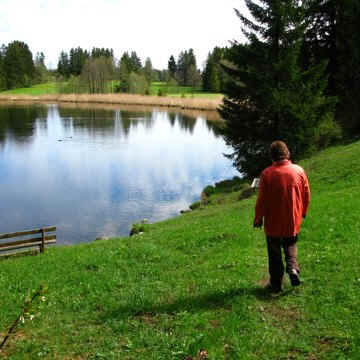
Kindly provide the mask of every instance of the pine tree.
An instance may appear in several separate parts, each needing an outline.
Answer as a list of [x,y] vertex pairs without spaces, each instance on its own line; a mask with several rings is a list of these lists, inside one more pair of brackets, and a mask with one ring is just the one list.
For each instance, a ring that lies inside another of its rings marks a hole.
[[32,80],[35,73],[35,69],[31,51],[29,49],[28,45],[23,42],[18,41],[14,41],[8,44],[5,55],[4,60],[4,66],[6,75],[7,83],[7,88],[12,89],[10,88],[26,87],[31,86]]
[[244,27],[243,31],[249,41],[248,46],[235,42],[226,55],[228,64],[223,67],[230,76],[225,89],[225,98],[219,112],[226,121],[224,136],[227,144],[233,146],[234,152],[228,156],[232,159],[235,166],[246,176],[258,176],[260,172],[269,162],[268,150],[271,142],[279,139],[287,142],[295,160],[311,151],[316,135],[316,130],[320,123],[331,118],[335,100],[324,97],[324,90],[328,82],[323,73],[326,64],[310,66],[305,70],[300,67],[300,54],[305,23],[304,18],[304,8],[301,1],[293,0],[262,0],[260,5],[250,0],[246,0],[246,5],[256,22],[251,21],[236,10],[236,12]]
[[1,49],[0,47],[0,91],[5,90],[6,90],[7,86],[7,82],[6,77],[4,60],[5,58],[6,49],[5,45],[2,45]]
[[146,79],[149,85],[151,83],[153,76],[153,69],[151,60],[148,56],[148,58],[146,58],[144,69],[144,74]]
[[171,55],[168,62],[168,68],[169,74],[172,78],[176,78],[175,77],[177,71],[177,67],[175,59],[173,55]]
[[64,51],[61,51],[58,63],[57,70],[58,73],[66,78],[68,78],[70,75],[70,65],[69,58],[68,54]]

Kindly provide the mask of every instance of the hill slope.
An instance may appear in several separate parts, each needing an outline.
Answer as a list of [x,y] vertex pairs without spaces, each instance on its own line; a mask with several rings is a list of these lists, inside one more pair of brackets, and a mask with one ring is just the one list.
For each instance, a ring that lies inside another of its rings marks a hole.
[[20,312],[25,296],[44,282],[48,289],[45,302],[33,305],[33,319],[25,319],[3,351],[3,355],[13,359],[300,359],[358,359],[360,351],[359,325],[360,293],[360,142],[331,148],[302,163],[309,175],[312,197],[309,214],[303,225],[299,245],[299,260],[302,267],[302,286],[294,290],[287,282],[282,296],[270,297],[262,287],[267,277],[267,261],[263,232],[251,228],[255,197],[238,202],[236,193],[224,195],[208,206],[170,220],[148,226],[144,234],[129,238],[99,241],[84,245],[51,249],[42,256],[16,258],[0,261],[0,331],[3,336],[6,328]]

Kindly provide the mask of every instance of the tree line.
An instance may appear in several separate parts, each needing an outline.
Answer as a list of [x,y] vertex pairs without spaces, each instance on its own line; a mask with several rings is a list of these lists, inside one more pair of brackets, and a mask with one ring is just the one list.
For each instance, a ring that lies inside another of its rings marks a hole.
[[[193,49],[181,51],[176,61],[174,55],[170,56],[167,69],[160,70],[153,68],[152,62],[149,57],[145,59],[144,66],[136,51],[124,52],[119,60],[115,59],[113,49],[95,47],[90,50],[84,49],[80,47],[72,48],[68,51],[61,50],[56,71],[48,71],[45,65],[45,54],[41,52],[33,56],[27,44],[20,41],[15,41],[0,47],[0,91],[10,89],[25,87],[48,81],[50,77],[58,79],[59,92],[88,92],[92,93],[111,92],[125,92],[145,94],[149,93],[150,84],[154,81],[165,82],[172,86],[189,86],[211,92],[219,92],[223,91],[224,73],[219,66],[225,50],[217,47],[209,56],[204,72],[198,68],[196,56]],[[108,82],[113,79],[116,83],[110,89]]]
[[45,55],[41,52],[36,54],[35,59],[33,59],[33,56],[26,43],[19,41],[13,41],[6,46],[3,44],[0,48],[0,91],[4,90],[31,86],[35,83],[39,83],[47,81],[47,70],[45,64]]
[[247,39],[246,43],[233,42],[231,47],[226,50],[220,65],[226,76],[223,91],[225,98],[219,111],[226,123],[223,134],[228,145],[232,145],[233,151],[229,156],[235,165],[244,175],[251,177],[258,176],[260,172],[269,162],[268,148],[271,142],[280,139],[288,143],[294,160],[305,157],[320,148],[328,145],[344,136],[360,134],[359,108],[360,104],[360,2],[356,0],[339,1],[335,0],[263,0],[259,2],[246,0],[246,4],[252,18],[247,17],[236,9],[236,14],[240,21],[242,30]]

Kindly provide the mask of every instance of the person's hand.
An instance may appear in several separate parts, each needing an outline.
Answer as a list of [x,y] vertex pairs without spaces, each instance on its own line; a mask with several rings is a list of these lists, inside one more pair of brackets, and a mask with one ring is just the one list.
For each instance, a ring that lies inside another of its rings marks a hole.
[[263,224],[263,220],[262,219],[258,221],[259,222],[254,221],[253,226],[255,228],[261,228]]

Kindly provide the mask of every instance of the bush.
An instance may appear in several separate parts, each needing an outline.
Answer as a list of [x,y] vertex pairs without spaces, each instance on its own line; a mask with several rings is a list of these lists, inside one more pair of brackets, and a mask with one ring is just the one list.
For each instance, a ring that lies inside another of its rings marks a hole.
[[340,126],[332,117],[329,116],[323,120],[319,125],[315,131],[315,141],[318,148],[323,148],[327,147],[342,138],[342,130]]
[[221,181],[215,184],[215,191],[221,193],[229,193],[234,191],[238,191],[245,185],[245,181],[239,177],[234,175],[233,179],[229,179]]
[[136,235],[147,231],[149,230],[149,224],[144,223],[146,222],[142,222],[140,223],[136,223],[132,224],[132,226],[130,232],[130,236]]
[[135,73],[131,73],[129,77],[129,93],[136,94],[145,95],[149,90],[149,85],[144,75],[139,74]]
[[166,89],[162,88],[159,88],[157,94],[159,96],[167,96],[167,92]]
[[191,210],[194,210],[199,208],[201,204],[200,205],[200,201],[196,201],[198,202],[195,202],[189,206]]
[[209,185],[210,186],[206,186],[203,191],[206,195],[207,196],[209,196],[215,193],[215,188],[213,186]]

